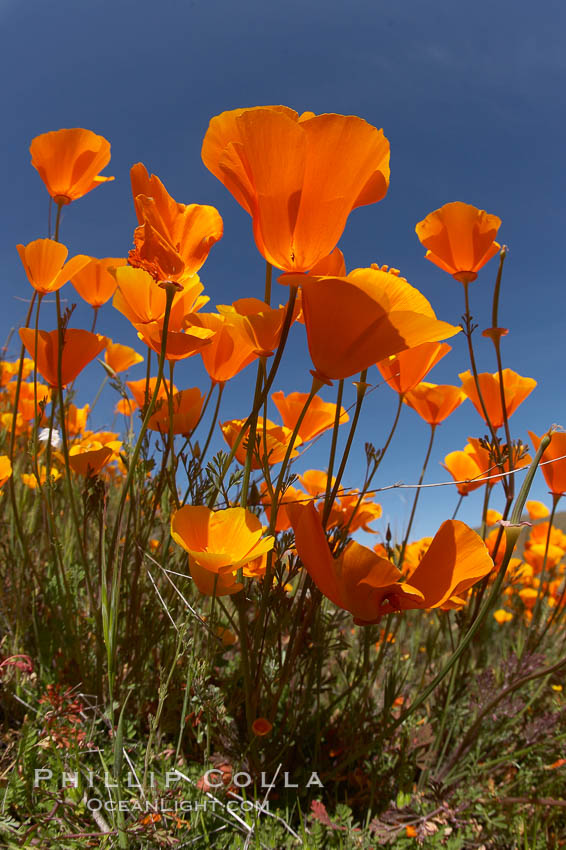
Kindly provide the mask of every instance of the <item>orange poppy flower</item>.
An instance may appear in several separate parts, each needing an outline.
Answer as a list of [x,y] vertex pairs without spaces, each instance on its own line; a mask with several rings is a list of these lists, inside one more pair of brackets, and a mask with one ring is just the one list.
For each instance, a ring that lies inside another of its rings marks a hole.
[[[22,473],[21,478],[24,485],[33,490],[38,489],[38,480],[34,471],[32,474]],[[47,470],[45,466],[41,466],[39,470],[39,484],[43,487],[47,481]],[[50,470],[49,477],[53,482],[61,478],[61,472],[53,467]]]
[[62,243],[49,239],[39,239],[24,245],[20,243],[16,246],[27,277],[34,288],[42,295],[59,290],[66,282],[90,262],[91,258],[85,255],[77,255],[65,262],[69,251]]
[[[156,284],[154,280],[148,272],[128,266],[114,268],[113,273],[117,283],[117,289],[112,304],[118,310],[135,326],[153,322],[162,323],[165,315],[166,303],[166,294],[164,289]],[[173,332],[180,332],[188,315],[197,311],[208,302],[209,298],[201,295],[204,287],[196,274],[191,279],[182,284],[178,292],[174,295],[170,314],[169,327]]]
[[[185,359],[201,352],[204,347],[209,345],[214,334],[213,330],[195,326],[182,331],[176,331],[172,328],[168,330],[166,341],[165,358],[169,361],[176,361]],[[138,332],[138,337],[143,340],[146,345],[159,355],[161,351],[163,342],[163,326],[161,322],[154,322],[134,325]]]
[[377,363],[377,367],[388,385],[401,394],[413,389],[422,381],[431,370],[452,348],[448,343],[427,342],[418,346],[404,350]]
[[72,276],[71,283],[81,298],[94,308],[98,308],[107,303],[116,291],[117,283],[116,277],[111,273],[113,269],[127,265],[127,260],[123,258],[107,258],[101,259],[91,258],[89,262],[77,273]]
[[549,516],[550,512],[547,506],[539,501],[530,500],[526,502],[526,507],[530,521],[535,520],[542,519]]
[[[106,337],[80,329],[68,329],[64,330],[62,355],[61,374],[63,387],[72,382],[85,367],[90,362],[105,348],[107,341]],[[58,329],[50,332],[39,330],[38,334],[37,347],[37,369],[52,388],[58,386],[58,359],[59,337]],[[19,332],[21,340],[29,354],[33,359],[35,351],[35,331],[30,328],[22,328]]]
[[133,366],[144,361],[144,357],[128,346],[109,341],[105,351],[104,358],[106,364],[116,373],[124,372]]
[[9,457],[6,455],[0,455],[0,487],[2,487],[5,483],[12,475],[12,466]]
[[[291,522],[286,511],[286,504],[308,499],[306,494],[302,491],[290,485],[279,498],[276,521],[274,530],[277,532],[288,530],[291,526]],[[265,482],[262,482],[261,489],[261,497],[262,503],[268,522],[271,522],[271,498]]]
[[461,594],[493,569],[493,563],[481,538],[463,523],[452,520],[443,523],[419,564],[409,577],[410,583],[400,583],[401,573],[391,562],[352,540],[337,559],[332,557],[319,517],[312,503],[308,505],[291,505],[287,508],[295,533],[296,548],[305,567],[319,588],[332,602],[354,614],[354,623],[362,625],[378,622],[383,614],[413,608],[435,608],[458,601]]
[[419,291],[398,275],[375,268],[364,268],[352,271],[345,277],[326,277],[287,274],[280,277],[280,282],[302,287],[302,302],[310,354],[320,380],[347,378],[385,358],[407,348],[453,336],[462,329],[437,319],[428,301]]
[[[316,394],[311,401],[298,431],[298,435],[303,443],[310,441],[320,434],[333,427],[336,414],[336,404],[324,401]],[[272,393],[271,397],[281,416],[284,426],[293,430],[308,398],[308,394],[295,392],[285,396],[282,391]],[[341,406],[339,423],[343,424],[349,421],[349,415]]]
[[113,452],[112,447],[104,445],[98,441],[91,441],[93,442],[80,443],[71,447],[69,451],[69,463],[71,467],[76,473],[86,477],[98,475],[102,468],[112,458]]
[[[324,497],[326,489],[328,476],[326,472],[319,470],[308,470],[298,476],[298,479],[309,495],[316,499],[322,497]],[[331,485],[329,486],[333,487],[335,483],[336,478],[332,476]]]
[[416,232],[420,242],[428,249],[425,257],[462,282],[471,282],[477,278],[477,273],[500,249],[500,245],[494,241],[501,223],[499,218],[471,205],[460,202],[452,202],[433,212],[416,225]]
[[382,615],[382,608],[390,596],[394,598],[394,607],[398,607],[398,601],[406,596],[416,604],[423,599],[420,591],[400,582],[401,573],[391,562],[352,540],[337,559],[332,556],[322,526],[320,518],[312,502],[306,504],[288,504],[287,511],[294,529],[296,549],[305,568],[321,592],[337,606],[353,613],[355,624],[362,625],[378,622]]
[[[349,534],[353,534],[356,530],[361,529],[367,533],[377,533],[369,524],[382,516],[382,506],[372,501],[371,497],[365,496],[354,516],[353,512],[359,500],[359,491],[355,489],[341,494],[335,501],[332,507],[327,523],[327,528],[338,527],[348,527]],[[322,517],[324,511],[324,502],[320,502],[318,509]]]
[[225,186],[252,217],[255,241],[259,251],[270,264],[287,271],[305,272],[330,253],[342,235],[348,215],[356,207],[377,202],[385,196],[389,182],[389,143],[382,132],[358,117],[332,114],[315,115],[309,111],[301,115],[284,106],[268,106],[228,111],[212,119],[203,142],[202,155],[204,164]]
[[475,480],[488,476],[492,470],[492,464],[490,464],[490,452],[479,445],[479,440],[468,438],[468,442],[463,450],[453,451],[446,455],[441,465],[452,475],[460,495],[466,495],[486,483],[486,480]]
[[[556,459],[566,457],[566,433],[562,432],[553,432],[551,441],[549,445],[542,456],[541,462],[545,464],[540,467],[550,492],[555,496],[563,495],[566,491],[566,459]],[[534,432],[529,431],[529,436],[533,443],[534,449],[538,450],[542,438],[538,437]],[[544,463],[547,461],[556,461],[549,463]]]
[[[243,333],[247,338],[254,354],[266,357],[271,356],[279,343],[287,309],[286,305],[278,308],[272,308],[267,303],[255,298],[244,298],[236,300],[232,305],[217,305],[218,313],[225,316],[233,322],[238,322]],[[294,319],[298,313],[298,309],[295,304]]]
[[460,387],[449,385],[438,385],[427,382],[422,382],[404,395],[403,401],[417,412],[425,422],[431,425],[437,425],[444,421],[466,399],[466,395]]
[[174,540],[189,553],[191,561],[210,572],[222,574],[236,570],[271,550],[274,544],[274,538],[270,536],[262,538],[264,530],[258,518],[251,512],[243,508],[231,508],[215,511],[203,506],[185,506],[173,513],[171,520],[171,534]]
[[[200,418],[204,397],[198,388],[190,388],[174,394],[172,400],[173,415],[172,420],[172,434],[189,434],[195,427]],[[168,433],[170,425],[169,418],[169,404],[167,399],[159,400],[154,412],[149,421],[148,426],[151,430],[157,430],[163,433]]]
[[[20,364],[19,359],[13,362],[9,361],[0,360],[0,388],[6,387],[12,379],[18,375]],[[33,361],[29,358],[24,358],[24,364],[22,370],[22,380],[24,380],[32,373],[34,366]]]
[[209,345],[200,352],[204,366],[211,380],[217,383],[224,383],[232,378],[257,358],[249,337],[243,332],[241,324],[230,314],[223,315],[211,313],[200,313],[189,316],[192,327],[200,326],[214,331],[214,335]]
[[[35,390],[33,382],[22,382],[20,386],[20,390],[18,402],[18,411],[26,421],[34,419],[39,413],[39,404],[42,402],[49,403],[51,400],[51,389],[38,381]],[[7,394],[13,404],[15,400],[16,390],[16,381],[7,386]],[[37,409],[35,403],[35,398],[37,390]]]
[[121,414],[128,417],[133,415],[133,413],[139,408],[135,400],[127,398],[122,398],[115,404],[115,411],[117,414]]
[[97,186],[105,182],[112,181],[113,177],[100,176],[99,172],[110,162],[110,143],[103,137],[83,128],[73,128],[49,132],[35,137],[30,145],[31,164],[38,171],[49,193],[57,204],[67,204],[81,197]]
[[[153,376],[147,383],[145,378],[126,382],[126,385],[129,389],[134,397],[136,403],[139,408],[143,408],[146,403],[146,382],[147,384],[147,400],[150,401],[156,388],[157,378]],[[169,386],[169,382],[162,378],[158,392],[157,401],[168,398],[167,393]],[[179,392],[173,383],[172,390],[173,394]]]
[[[292,435],[292,430],[283,426],[279,426],[267,419],[265,427],[265,446],[264,442],[264,422],[263,417],[257,417],[256,444],[259,443],[259,454],[262,459],[265,454],[268,464],[272,465],[283,461]],[[246,420],[230,420],[220,425],[224,438],[228,444],[232,448]],[[240,464],[245,465],[247,450],[247,438],[249,428],[236,451],[236,458]],[[262,465],[254,453],[252,456],[251,469],[261,469]],[[296,449],[302,441],[297,437],[291,455],[291,459],[299,455]]]
[[76,407],[74,404],[70,404],[67,411],[67,433],[70,437],[85,432],[88,417],[90,410],[90,405],[87,404],[81,408]]
[[[504,422],[504,418],[501,400],[499,373],[479,373],[478,380],[482,397],[492,426],[496,429],[502,426]],[[522,377],[510,369],[502,369],[504,385],[506,414],[508,419],[533,390],[537,384],[535,379]],[[472,402],[478,413],[484,418],[483,411],[472,374],[469,370],[459,375],[463,391]]]
[[207,258],[211,248],[223,236],[223,221],[217,210],[211,206],[196,204],[185,205],[177,202],[171,197],[158,177],[152,173],[150,177],[143,163],[136,163],[130,170],[135,209],[139,225],[134,234],[135,249],[130,255],[130,264],[146,269],[158,279],[178,279],[190,277],[201,268]]

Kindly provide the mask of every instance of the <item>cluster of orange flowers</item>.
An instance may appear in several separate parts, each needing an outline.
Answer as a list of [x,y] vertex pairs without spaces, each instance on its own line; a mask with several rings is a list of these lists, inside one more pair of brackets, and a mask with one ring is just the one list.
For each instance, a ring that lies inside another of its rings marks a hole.
[[[423,380],[450,348],[446,341],[462,329],[438,319],[427,299],[396,270],[375,264],[348,272],[337,246],[351,210],[383,200],[389,186],[389,143],[382,132],[358,117],[295,112],[285,107],[262,107],[224,112],[211,121],[202,146],[202,160],[252,218],[255,245],[268,263],[282,271],[279,281],[289,294],[286,305],[276,307],[255,297],[241,298],[210,313],[199,273],[210,251],[223,235],[223,219],[213,206],[177,203],[159,179],[138,162],[130,171],[137,225],[128,258],[71,257],[57,236],[17,246],[26,276],[40,300],[69,282],[96,313],[109,301],[129,320],[142,343],[170,363],[199,355],[213,384],[222,386],[259,357],[265,362],[284,344],[290,322],[303,322],[317,388],[377,367],[382,378],[434,429],[468,398],[493,429],[501,428],[537,383],[506,369],[493,375],[460,373],[461,386],[437,385]],[[334,537],[329,545],[326,530],[365,531],[382,511],[363,491],[342,491],[329,503],[326,472],[312,470],[299,477],[304,490],[291,486],[278,494],[276,515],[272,517],[273,489],[268,467],[294,459],[308,442],[349,419],[347,412],[313,394],[275,392],[271,397],[281,416],[281,425],[258,416],[222,422],[221,431],[239,463],[264,472],[260,496],[272,533],[267,534],[256,514],[241,506],[218,510],[200,505],[183,505],[171,518],[171,536],[188,552],[191,575],[203,594],[236,594],[244,578],[261,578],[276,534],[293,528],[298,557],[322,593],[361,624],[376,623],[385,612],[410,608],[443,608],[463,605],[469,588],[493,569],[493,559],[481,538],[460,521],[447,521],[427,545],[407,546],[402,572],[380,546],[375,550]],[[71,386],[84,367],[102,353],[109,375],[120,374],[144,359],[140,353],[91,331],[68,327],[59,317],[55,330],[20,329],[19,335],[29,357],[18,363],[1,363],[3,427],[22,435],[44,427],[53,445],[54,430],[44,414],[53,394]],[[455,201],[431,213],[415,227],[429,260],[467,286],[501,247],[495,240],[501,220],[467,204]],[[59,210],[111,178],[99,175],[110,159],[110,144],[100,136],[81,128],[38,135],[31,145],[32,161]],[[126,383],[131,396],[123,397],[116,408],[127,416],[148,409],[149,399],[156,395],[147,427],[163,434],[190,436],[200,421],[205,399],[198,387],[179,389],[160,377]],[[75,473],[85,476],[124,473],[119,434],[86,431],[88,409],[67,405],[63,426],[70,441],[68,461]],[[444,461],[462,495],[483,484],[495,465],[490,449],[472,438],[463,451],[450,453]],[[564,464],[547,467],[553,494],[566,490]],[[41,479],[56,478],[63,459],[54,451],[47,467],[37,463]],[[556,436],[545,458],[566,454],[563,435]],[[0,483],[12,475],[10,457],[1,457]],[[528,455],[518,453],[512,467],[530,462]],[[25,483],[36,487],[38,477],[26,476]],[[528,551],[538,552],[534,537]]]

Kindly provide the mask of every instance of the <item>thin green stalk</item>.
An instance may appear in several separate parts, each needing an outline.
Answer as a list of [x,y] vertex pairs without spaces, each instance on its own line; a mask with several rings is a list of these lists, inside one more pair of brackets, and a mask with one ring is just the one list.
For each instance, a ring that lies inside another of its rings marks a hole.
[[338,492],[342,478],[349,456],[361,411],[363,401],[367,388],[366,382],[367,372],[365,368],[360,374],[359,381],[357,385],[357,394],[356,405],[344,451],[334,485],[332,489],[329,501],[325,505],[323,517],[323,526],[325,527]]
[[332,434],[329,460],[328,464],[326,490],[325,495],[325,508],[328,503],[329,505],[332,486],[332,480],[337,446],[340,421],[340,415],[342,404],[344,385],[344,379],[340,379],[338,383],[335,416]]
[[433,446],[436,429],[436,424],[431,424],[431,428],[430,437],[425,458],[416,490],[414,498],[411,512],[408,524],[402,544],[397,568],[402,569],[406,549],[414,520],[419,499],[422,485],[431,454]]
[[292,321],[297,292],[297,287],[291,287],[290,294],[278,348],[267,379],[264,383],[263,391],[254,408],[243,425],[223,466],[219,484],[209,499],[208,508],[214,508],[223,480],[244,437],[255,416],[257,416],[266,398],[276,376],[287,340]]

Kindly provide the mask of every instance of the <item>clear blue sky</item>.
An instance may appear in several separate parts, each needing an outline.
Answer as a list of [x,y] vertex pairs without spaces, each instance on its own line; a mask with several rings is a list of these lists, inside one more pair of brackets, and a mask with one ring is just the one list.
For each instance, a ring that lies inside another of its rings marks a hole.
[[[3,150],[2,323],[2,338],[22,322],[29,290],[14,245],[46,235],[48,196],[29,160],[28,146],[34,135],[62,127],[83,126],[104,135],[112,143],[111,173],[116,182],[99,188],[67,209],[60,236],[72,252],[99,256],[126,256],[135,222],[130,193],[129,166],[140,160],[162,179],[177,201],[215,204],[225,220],[225,237],[212,251],[201,275],[212,305],[245,296],[262,296],[264,265],[253,243],[249,218],[202,164],[199,150],[210,118],[227,108],[282,103],[300,111],[354,113],[383,129],[391,144],[391,186],[384,202],[352,213],[341,243],[349,269],[379,261],[396,267],[426,295],[441,319],[457,324],[462,311],[462,286],[425,260],[413,226],[430,211],[453,199],[472,203],[503,218],[500,240],[511,246],[504,277],[501,323],[512,330],[504,342],[504,364],[540,382],[538,388],[511,419],[513,434],[526,438],[527,427],[541,434],[552,422],[566,423],[564,396],[564,319],[566,302],[563,253],[565,216],[564,119],[566,6],[559,0],[543,0],[535,8],[524,0],[461,4],[446,0],[383,2],[379,0],[266,2],[107,0],[87,3],[65,0],[30,4],[0,0]],[[417,479],[428,436],[416,413],[405,408],[393,450],[382,466],[380,484]],[[358,484],[365,439],[379,446],[393,417],[395,394],[385,386],[371,394],[345,483]],[[448,451],[463,447],[468,436],[482,435],[486,429],[470,403],[464,404],[441,429],[426,481],[446,479],[439,463]],[[310,381],[303,327],[296,327],[275,389],[308,391]],[[455,492],[446,488],[426,492],[414,533],[433,533],[455,504]],[[489,324],[489,306],[497,260],[490,262],[472,289],[474,311],[482,329]],[[454,350],[430,375],[436,383],[458,383],[457,373],[468,368],[464,337],[454,339]],[[141,349],[132,327],[109,305],[100,314],[98,330]],[[256,371],[252,366],[228,390],[222,419],[247,415],[241,400]],[[399,533],[409,512],[409,495],[396,491],[383,496],[384,515]],[[177,387],[205,385],[198,357],[178,368]],[[85,375],[77,402],[91,399],[103,370],[94,364]],[[304,467],[325,467],[328,441],[320,440],[304,459]],[[480,368],[496,370],[489,342],[478,338]],[[482,492],[470,496],[461,517],[476,524]],[[95,425],[110,425],[113,398],[101,402]],[[78,306],[73,324],[89,327],[90,313]],[[545,485],[540,478],[533,495],[545,498]],[[75,301],[74,291],[67,285],[61,295]],[[52,316],[46,315],[42,326],[50,330]]]

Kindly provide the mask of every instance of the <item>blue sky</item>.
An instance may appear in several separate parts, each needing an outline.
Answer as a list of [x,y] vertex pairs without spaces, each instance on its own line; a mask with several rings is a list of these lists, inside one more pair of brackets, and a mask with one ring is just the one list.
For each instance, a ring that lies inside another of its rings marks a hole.
[[[201,275],[212,304],[229,302],[240,296],[262,296],[264,264],[254,246],[249,217],[201,163],[200,146],[210,118],[225,109],[281,102],[300,111],[352,113],[383,129],[391,144],[391,186],[383,202],[353,212],[340,244],[349,269],[379,261],[396,267],[426,295],[441,319],[457,324],[463,309],[462,287],[426,260],[413,226],[430,211],[453,199],[469,202],[503,218],[500,239],[511,247],[504,275],[501,323],[512,330],[504,342],[504,364],[540,383],[511,420],[513,435],[526,437],[527,427],[541,434],[553,422],[566,424],[563,382],[565,293],[563,251],[565,182],[563,97],[566,87],[565,6],[557,0],[541,0],[535,13],[526,0],[465,4],[438,1],[385,3],[380,0],[256,2],[109,0],[86,3],[59,0],[33,5],[0,0],[4,180],[4,228],[0,248],[5,280],[0,296],[2,338],[22,323],[29,291],[14,245],[46,235],[48,196],[29,160],[28,146],[34,135],[61,127],[84,126],[104,135],[112,144],[112,161],[106,172],[117,178],[66,209],[61,235],[71,252],[102,256],[126,256],[135,222],[130,192],[129,167],[139,160],[162,179],[177,201],[214,204],[224,218],[225,237],[214,247]],[[393,449],[381,469],[380,484],[418,479],[429,430],[413,411],[405,408]],[[394,414],[395,393],[383,386],[371,393],[345,483],[357,485],[361,472],[365,439],[381,445]],[[482,421],[468,401],[440,428],[426,481],[446,480],[439,463],[447,452],[464,446],[467,437],[486,433]],[[311,382],[303,328],[295,328],[275,389],[308,391]],[[414,533],[433,533],[456,503],[452,487],[425,492]],[[472,288],[472,309],[482,329],[488,325],[496,261],[491,261]],[[463,335],[453,339],[453,351],[429,376],[435,383],[458,383],[458,373],[468,368]],[[142,349],[130,325],[109,305],[100,314],[98,331]],[[228,388],[222,419],[247,415],[243,400],[256,372],[252,366]],[[399,534],[410,510],[408,491],[383,495],[384,517]],[[177,369],[177,387],[206,385],[197,357]],[[302,461],[303,468],[325,467],[329,440],[319,440]],[[88,402],[103,373],[95,363],[85,374],[77,401]],[[480,369],[496,370],[490,345],[477,332]],[[96,410],[95,425],[111,425],[113,399],[108,394]],[[475,525],[482,491],[469,497],[460,516]],[[74,326],[90,327],[89,311],[78,306]],[[540,476],[533,495],[544,499],[546,489]],[[53,314],[44,313],[43,328],[53,328]],[[73,302],[75,293],[68,285],[61,294]]]

